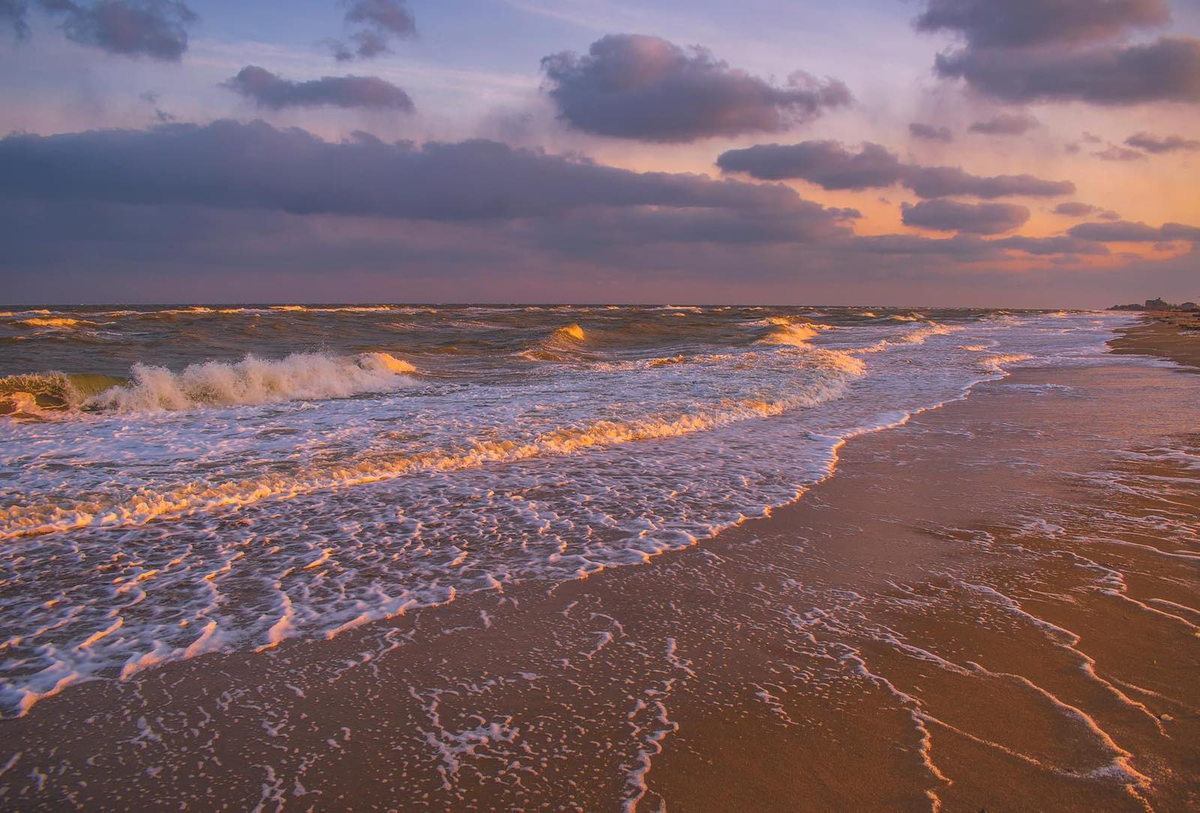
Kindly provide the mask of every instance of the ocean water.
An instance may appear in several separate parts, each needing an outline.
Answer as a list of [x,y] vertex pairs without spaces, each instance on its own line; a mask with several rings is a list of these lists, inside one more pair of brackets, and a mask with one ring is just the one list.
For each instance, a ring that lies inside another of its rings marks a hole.
[[1096,313],[793,308],[280,306],[204,308],[48,308],[0,311],[0,707],[5,715],[22,714],[41,698],[90,678],[128,678],[157,664],[221,650],[267,650],[292,637],[324,637],[462,595],[532,580],[561,581],[624,565],[639,565],[794,500],[835,471],[839,445],[857,434],[884,429],[953,400],[1018,365],[1079,366],[1105,360],[1105,341],[1131,317]]

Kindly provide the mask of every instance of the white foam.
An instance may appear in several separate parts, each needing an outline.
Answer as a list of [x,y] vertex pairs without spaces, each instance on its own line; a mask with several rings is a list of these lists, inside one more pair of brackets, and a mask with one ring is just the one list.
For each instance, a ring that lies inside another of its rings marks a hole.
[[351,358],[341,358],[323,354],[294,354],[278,360],[261,359],[251,355],[236,363],[214,361],[190,365],[178,374],[160,366],[137,364],[131,370],[131,384],[114,387],[91,398],[85,406],[127,412],[140,412],[190,409],[202,406],[255,405],[290,400],[308,400],[342,398],[365,393],[389,392],[411,383],[405,375],[416,371],[413,366],[386,353],[374,352]]

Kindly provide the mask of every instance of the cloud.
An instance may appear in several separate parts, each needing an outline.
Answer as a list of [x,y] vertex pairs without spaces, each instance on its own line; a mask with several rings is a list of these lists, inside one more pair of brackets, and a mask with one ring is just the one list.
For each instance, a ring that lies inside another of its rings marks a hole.
[[89,3],[77,3],[72,0],[41,0],[42,7],[49,13],[62,18],[61,27],[68,39],[115,54],[137,57],[143,56],[164,61],[179,61],[188,47],[188,27],[199,18],[185,3],[175,0],[99,0]]
[[1126,139],[1125,143],[1130,146],[1144,150],[1151,153],[1158,154],[1179,151],[1193,151],[1200,150],[1200,140],[1189,139],[1176,135],[1162,137],[1146,132],[1140,132]]
[[1093,153],[1094,156],[1102,160],[1112,162],[1125,162],[1139,160],[1145,160],[1145,154],[1136,150],[1125,148],[1115,145],[1111,145],[1104,150],[1098,151]]
[[947,127],[937,127],[927,124],[914,122],[909,124],[909,132],[912,137],[924,140],[937,141],[948,143],[954,140],[953,132]]
[[990,242],[973,235],[961,234],[948,238],[931,238],[910,234],[884,234],[856,237],[851,244],[854,250],[861,253],[882,255],[923,256],[937,255],[953,257],[958,260],[973,261],[990,257],[997,258],[999,254]]
[[1053,211],[1057,215],[1080,217],[1088,215],[1098,211],[1098,207],[1088,204],[1080,202],[1065,202],[1057,205]]
[[559,118],[575,129],[600,135],[654,142],[688,142],[703,138],[759,132],[778,132],[815,118],[827,110],[849,104],[853,98],[843,82],[833,79],[820,80],[801,72],[793,73],[784,87],[729,66],[701,47],[684,49],[658,37],[622,34],[605,36],[591,45],[587,54],[563,52],[546,57],[541,62],[550,98],[558,108]]
[[26,18],[27,12],[27,7],[24,0],[0,0],[0,23],[7,22],[12,28],[14,36],[19,40],[27,38],[29,34],[29,26]]
[[[724,239],[732,239],[734,226],[749,231],[768,225],[791,236],[849,234],[845,221],[857,215],[853,210],[829,209],[804,199],[785,186],[714,180],[691,174],[639,173],[481,140],[454,143],[388,144],[361,132],[352,141],[329,143],[299,129],[278,130],[263,122],[218,121],[206,126],[172,124],[143,130],[97,131],[51,136],[15,134],[0,140],[0,199],[31,201],[86,201],[128,205],[182,205],[311,214],[437,221],[513,221],[531,218],[556,218],[572,212],[637,209],[643,225],[659,217],[652,209],[676,210],[665,234],[688,232],[681,224],[691,215],[699,225],[721,221]],[[691,229],[692,239],[704,239],[702,228]]]
[[946,30],[961,34],[972,47],[1003,46],[1007,47],[1049,44],[1069,45],[1110,39],[1125,33],[1127,29],[1165,25],[1170,21],[1170,12],[1165,0],[927,0],[926,10],[914,21],[918,31],[930,32]]
[[724,172],[745,174],[763,180],[803,179],[829,190],[860,190],[886,187],[898,184],[910,188],[921,198],[935,198],[956,195],[966,195],[990,199],[1011,196],[1050,197],[1074,193],[1075,185],[1068,181],[1049,181],[1025,174],[986,177],[976,176],[954,167],[924,167],[902,162],[897,155],[878,144],[866,142],[856,154],[837,141],[808,141],[791,145],[767,144],[726,151],[718,157],[717,164]]
[[348,108],[390,109],[408,113],[413,112],[414,106],[410,98],[402,89],[380,78],[359,76],[329,77],[304,81],[286,80],[258,66],[247,66],[221,86],[252,100],[258,107],[277,110],[292,107],[334,106]]
[[1101,244],[1091,241],[1065,236],[1035,238],[1020,236],[1013,236],[989,242],[992,246],[1039,256],[1066,255],[1109,255],[1109,250]]
[[347,22],[372,26],[397,36],[413,36],[416,32],[416,23],[411,13],[400,0],[353,0],[349,5],[345,18]]
[[1021,135],[1040,124],[1036,118],[1028,114],[1001,114],[989,119],[975,122],[969,126],[969,132],[992,135]]
[[1141,222],[1118,221],[1109,223],[1090,223],[1080,224],[1070,229],[1068,233],[1071,237],[1098,242],[1143,242],[1200,241],[1200,227],[1191,226],[1175,223],[1168,223],[1156,228]]
[[[859,213],[806,201],[791,187],[679,173],[637,172],[491,141],[387,143],[362,132],[334,143],[301,130],[254,122],[220,121],[51,135],[13,134],[0,140],[0,287],[17,300],[41,301],[67,290],[75,300],[159,301],[270,298],[281,290],[306,301],[386,298],[401,287],[412,298],[452,299],[468,288],[481,300],[612,300],[634,295],[652,301],[686,297],[714,301],[769,297],[787,301],[802,289],[806,298],[985,302],[1001,291],[1045,297],[1009,281],[1014,257],[1025,253],[1020,274],[1060,263],[1088,249],[1079,243],[1045,238],[985,240],[967,232],[939,240],[913,234],[856,237],[852,226]],[[1100,241],[1088,241],[1096,254],[1106,249]],[[1091,284],[1073,289],[1100,296]]]
[[858,153],[852,153],[840,142],[824,140],[803,142],[791,145],[767,144],[726,151],[718,157],[717,164],[723,172],[744,174],[763,180],[803,179],[829,190],[858,190],[891,186],[905,179],[908,169],[895,154],[878,144],[866,142]]
[[906,183],[919,197],[934,198],[956,195],[968,195],[987,199],[1014,196],[1051,197],[1073,194],[1076,190],[1074,183],[1067,181],[1050,181],[1027,174],[992,176],[978,176],[970,174],[959,168],[945,167],[913,167]]
[[973,89],[1004,102],[1081,101],[1102,105],[1123,105],[1157,101],[1200,102],[1200,40],[1188,37],[1163,37],[1150,42],[1129,45],[1125,40],[1132,31],[1168,24],[1172,16],[1165,0],[926,0],[924,12],[914,21],[918,31],[950,31],[965,41],[964,47],[938,54],[934,69],[941,77],[962,79]]
[[1031,211],[1026,207],[1014,204],[996,203],[972,204],[949,200],[933,200],[914,204],[902,204],[902,220],[907,225],[926,229],[982,235],[992,235],[1012,231],[1027,222]]
[[336,60],[340,62],[358,59],[368,59],[390,52],[390,39],[394,37],[407,38],[416,36],[417,29],[415,19],[402,0],[344,0],[347,9],[344,19],[347,24],[359,26],[358,30],[349,35],[350,43],[335,39],[326,41],[331,48]]
[[944,78],[962,78],[974,89],[1005,102],[1081,101],[1110,106],[1163,101],[1200,103],[1200,40],[1192,38],[1161,38],[1151,43],[1128,46],[1102,46],[1083,49],[1040,49],[970,48],[937,55],[935,71]]

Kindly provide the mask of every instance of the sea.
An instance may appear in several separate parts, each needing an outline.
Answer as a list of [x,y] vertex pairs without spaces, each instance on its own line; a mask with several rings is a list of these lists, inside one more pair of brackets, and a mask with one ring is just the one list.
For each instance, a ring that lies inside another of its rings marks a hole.
[[793,502],[836,471],[839,447],[851,437],[902,425],[914,415],[966,397],[973,387],[1021,367],[1076,367],[1113,362],[1104,345],[1132,316],[1097,312],[802,307],[280,305],[0,308],[0,715],[23,715],[41,699],[92,679],[126,679],[161,664],[219,651],[263,652],[294,638],[330,638],[368,623],[522,583],[572,581],[608,568],[655,564],[655,558]]

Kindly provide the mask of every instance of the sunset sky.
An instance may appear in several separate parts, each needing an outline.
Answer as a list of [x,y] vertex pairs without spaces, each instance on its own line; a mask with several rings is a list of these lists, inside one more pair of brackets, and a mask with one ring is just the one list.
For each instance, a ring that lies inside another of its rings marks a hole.
[[877,304],[1090,307],[1158,296],[1200,300],[1200,2],[1186,0],[787,0],[612,2],[608,0],[262,0],[0,0],[0,203],[0,300],[12,303],[137,302],[471,302],[504,301]]

